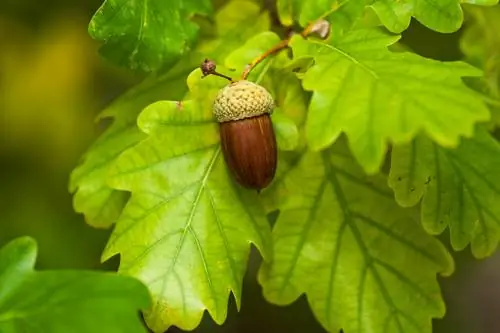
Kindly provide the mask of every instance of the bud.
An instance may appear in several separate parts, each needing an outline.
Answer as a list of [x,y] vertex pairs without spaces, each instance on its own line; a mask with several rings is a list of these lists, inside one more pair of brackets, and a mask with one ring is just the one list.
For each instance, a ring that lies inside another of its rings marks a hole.
[[220,90],[214,102],[213,111],[215,117],[220,124],[220,135],[223,154],[227,164],[238,183],[245,187],[260,190],[268,186],[274,177],[277,163],[277,148],[274,130],[270,115],[274,108],[273,98],[267,90],[261,86],[246,80],[242,80],[230,84]]
[[214,61],[207,59],[205,59],[203,63],[200,66],[202,72],[204,76],[211,75],[209,74],[214,74],[216,71],[216,64]]

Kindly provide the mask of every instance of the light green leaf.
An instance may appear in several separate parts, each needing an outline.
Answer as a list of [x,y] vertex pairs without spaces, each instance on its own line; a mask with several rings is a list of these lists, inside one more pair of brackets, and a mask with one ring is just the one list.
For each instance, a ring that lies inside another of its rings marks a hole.
[[349,30],[363,14],[365,7],[371,0],[325,0],[315,1],[289,0],[277,0],[277,7],[278,15],[282,24],[286,26],[292,26],[294,22],[298,22],[303,27],[320,19],[326,19],[332,24],[331,28],[334,36],[338,36]]
[[269,259],[270,251],[270,231],[264,211],[260,206],[255,192],[241,189],[233,180],[225,164],[219,143],[218,127],[208,106],[217,92],[226,82],[218,77],[208,77],[201,80],[201,71],[195,70],[188,79],[193,99],[179,104],[172,101],[161,101],[148,106],[139,117],[139,127],[148,135],[146,139],[120,156],[111,171],[111,183],[113,187],[133,192],[103,254],[104,260],[119,253],[121,257],[119,272],[139,278],[148,286],[153,298],[153,308],[144,315],[149,327],[155,332],[162,332],[173,325],[185,330],[194,329],[199,323],[206,309],[217,324],[223,323],[227,314],[228,293],[233,292],[238,308],[241,302],[241,289],[251,242]]
[[97,120],[105,118],[113,118],[113,122],[106,130],[93,144],[86,153],[80,165],[75,168],[71,175],[70,184],[70,192],[74,193],[73,203],[75,211],[84,214],[87,223],[95,227],[105,228],[116,222],[128,198],[128,193],[115,190],[109,187],[106,182],[109,167],[118,156],[128,148],[133,146],[144,138],[144,134],[137,128],[136,121],[139,112],[149,104],[164,98],[182,99],[187,89],[184,78],[189,74],[192,61],[186,58],[167,73],[159,77],[152,76],[117,99],[101,113]]
[[397,1],[387,0],[376,0],[371,6],[379,16],[383,24],[392,32],[399,33],[407,29],[409,25],[412,16],[421,23],[429,28],[442,33],[451,33],[456,31],[462,26],[464,17],[460,3],[470,3],[478,5],[491,5],[496,4],[498,0],[425,0],[401,0]]
[[[265,52],[279,43],[281,39],[274,32],[266,31],[252,37],[241,47],[229,54],[225,61],[225,67],[232,68],[239,70],[240,72],[244,70],[246,66]],[[252,70],[248,78],[247,79],[256,83],[260,83],[272,64],[275,60],[275,58],[271,56],[265,59],[255,67]]]
[[240,47],[255,35],[262,32],[270,30],[270,20],[269,13],[263,10],[254,2],[247,0],[231,0],[216,13],[215,19],[217,26],[217,34],[211,39],[201,42],[198,48],[199,52],[205,56],[215,61],[219,64],[223,65],[227,56],[236,49]]
[[466,4],[470,4],[484,6],[493,6],[497,4],[498,4],[498,0],[462,0],[459,2]]
[[286,151],[293,150],[297,147],[299,138],[299,133],[297,127],[291,118],[287,117],[285,113],[279,109],[276,109],[272,115],[272,120],[275,132],[278,148]]
[[137,311],[147,309],[150,301],[147,289],[137,280],[127,277],[118,276],[111,273],[84,271],[37,271],[33,269],[36,260],[37,248],[35,241],[28,237],[22,237],[12,241],[0,249],[0,333],[38,333],[42,332],[59,333],[91,333],[98,332],[121,333],[133,333],[146,332]]
[[300,7],[301,3],[296,0],[277,0],[276,5],[277,12],[281,23],[286,26],[291,26],[294,24],[295,18],[300,12]]
[[396,2],[391,0],[378,0],[371,6],[376,13],[379,17],[381,22],[386,26],[389,31],[393,32],[398,33],[402,32],[408,28],[413,12],[413,8],[414,8],[412,0],[405,0]]
[[322,149],[333,143],[343,131],[348,135],[350,146],[355,156],[367,172],[372,173],[378,171],[383,159],[389,142],[401,143],[410,141],[415,135],[423,130],[440,145],[451,147],[456,146],[461,136],[471,137],[476,122],[489,120],[489,111],[478,96],[462,83],[462,77],[482,75],[480,71],[463,62],[441,62],[424,58],[412,53],[404,52],[392,53],[386,47],[397,41],[400,36],[391,36],[375,29],[354,31],[341,39],[326,43],[294,37],[291,42],[295,59],[313,58],[316,62],[303,76],[303,88],[313,92],[306,126],[307,138],[312,149],[317,150]]
[[440,234],[448,225],[450,229],[451,244],[455,250],[463,250],[470,242],[472,253],[477,257],[485,257],[492,254],[497,247],[500,236],[500,176],[498,169],[500,162],[500,144],[484,130],[479,129],[475,136],[462,142],[456,149],[445,149],[436,145],[424,136],[420,136],[409,145],[395,146],[393,150],[389,183],[394,190],[397,202],[403,206],[413,206],[422,199],[421,210],[421,220],[424,227],[430,234]]
[[271,302],[281,305],[291,304],[304,292],[317,320],[330,332],[338,332],[341,328],[346,332],[400,332],[431,333],[431,318],[443,317],[445,309],[436,278],[436,273],[451,274],[453,270],[453,261],[442,244],[424,232],[417,222],[412,219],[410,211],[397,206],[386,183],[386,178],[381,176],[367,177],[353,160],[343,144],[337,143],[334,148],[320,153],[307,151],[274,186],[292,194],[281,202],[279,216],[273,231],[273,261],[265,263],[259,274],[265,297]]
[[103,55],[120,65],[128,66],[133,69],[141,69],[147,71],[156,70],[167,64],[171,63],[187,52],[197,39],[198,26],[189,20],[196,14],[208,15],[212,12],[211,0],[170,0],[168,3],[160,0],[131,1],[125,0],[105,0],[92,19],[89,26],[89,33],[95,39],[105,41],[104,46],[100,49]]
[[308,103],[308,97],[309,93],[305,92],[302,88],[301,82],[294,73],[284,69],[271,68],[267,77],[263,81],[263,85],[268,86],[270,91],[274,92],[276,103],[286,116],[293,120],[293,122],[299,126],[303,125],[306,119]]
[[[490,8],[467,6],[468,22],[460,40],[460,47],[468,62],[480,68],[484,68],[484,77],[476,81],[474,88],[497,101],[500,101],[500,7],[497,6]],[[500,125],[500,107],[497,102],[497,105],[490,105],[490,109],[492,114],[492,126]]]

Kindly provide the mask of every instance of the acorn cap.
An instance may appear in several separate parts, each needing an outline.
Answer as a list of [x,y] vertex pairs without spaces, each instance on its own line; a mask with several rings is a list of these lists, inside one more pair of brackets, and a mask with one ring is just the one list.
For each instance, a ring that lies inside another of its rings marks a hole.
[[250,81],[242,80],[230,84],[220,90],[214,102],[213,109],[213,113],[218,122],[222,122],[233,121],[258,116],[266,113],[271,114],[274,108],[274,103],[273,98],[269,92],[263,87]]

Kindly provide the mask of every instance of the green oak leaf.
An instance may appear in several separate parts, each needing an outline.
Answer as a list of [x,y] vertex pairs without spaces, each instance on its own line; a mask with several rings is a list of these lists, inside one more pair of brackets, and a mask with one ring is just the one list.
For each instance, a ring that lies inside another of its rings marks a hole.
[[397,145],[393,148],[389,183],[395,193],[397,202],[403,206],[412,206],[421,201],[421,220],[425,230],[432,234],[440,234],[448,225],[450,229],[451,244],[455,250],[463,250],[470,242],[472,253],[481,258],[490,255],[496,250],[500,236],[500,176],[498,169],[500,162],[500,145],[486,130],[478,129],[476,135],[463,141],[456,149],[446,149],[437,145],[424,136],[419,136],[408,145]]
[[[468,62],[476,66],[484,69],[484,77],[479,81],[475,82],[475,87],[479,91],[491,97],[496,101],[500,101],[500,7],[497,6],[488,8],[473,6],[468,6],[466,12],[468,15],[468,23],[465,28],[460,40],[460,47]],[[497,126],[500,125],[500,108],[498,104],[489,106],[492,114],[492,124]]]
[[325,43],[312,40],[306,40],[298,36],[292,38],[291,45],[295,59],[313,58],[316,63],[303,75],[303,87],[313,93],[309,109],[306,130],[309,145],[314,150],[320,150],[333,143],[342,132],[346,133],[354,155],[368,173],[373,173],[379,170],[389,142],[401,143],[410,141],[417,133],[424,131],[434,140],[441,145],[449,147],[457,146],[460,136],[471,137],[476,122],[489,120],[490,113],[479,97],[463,83],[462,77],[480,76],[482,72],[463,62],[441,62],[425,58],[409,52],[391,52],[386,48],[398,40],[399,36],[388,35],[376,29],[354,31],[340,39]]
[[462,26],[464,17],[460,3],[469,3],[489,6],[498,3],[498,0],[429,0],[400,0],[396,1],[390,0],[375,0],[371,6],[377,14],[384,25],[392,32],[399,33],[407,29],[409,25],[412,16],[421,23],[429,28],[442,33],[449,33],[457,31]]
[[223,64],[227,56],[236,49],[240,47],[255,35],[269,30],[271,25],[270,20],[269,13],[265,11],[257,4],[249,0],[232,0],[222,7],[215,16],[217,34],[212,38],[201,41],[197,49],[203,55],[213,60],[218,64]]
[[[225,66],[243,71],[247,65],[260,56],[266,51],[278,44],[281,40],[278,35],[271,31],[267,31],[256,35],[249,39],[244,45],[230,53],[225,60]],[[247,79],[256,83],[260,83],[276,59],[275,57],[269,56],[252,69]]]
[[285,112],[278,108],[274,110],[273,114],[271,116],[276,137],[278,148],[281,150],[288,151],[293,150],[297,147],[299,139],[299,132],[297,127],[293,120],[287,116]]
[[117,191],[109,187],[106,182],[109,167],[118,156],[128,148],[133,146],[146,136],[137,128],[136,121],[138,115],[143,108],[156,101],[165,98],[182,99],[187,89],[184,82],[186,77],[192,69],[191,62],[186,58],[164,75],[160,77],[152,76],[137,86],[133,88],[115,100],[99,115],[98,120],[106,118],[113,118],[112,123],[105,131],[92,145],[85,154],[80,165],[75,168],[71,175],[69,190],[74,194],[73,203],[75,211],[84,214],[87,223],[95,227],[105,228],[116,222],[128,198],[128,193],[121,191]]
[[350,155],[345,145],[337,143],[334,147],[322,152],[305,151],[300,158],[274,186],[293,194],[283,199],[280,205],[280,213],[273,231],[273,260],[264,264],[258,276],[266,299],[280,305],[290,304],[304,292],[317,320],[330,332],[338,332],[341,328],[346,332],[409,332],[422,333],[431,332],[431,319],[444,316],[445,308],[435,274],[451,274],[454,268],[453,260],[441,243],[431,236],[427,235],[411,216],[411,211],[397,206],[383,176],[367,177]]
[[[122,152],[135,144],[146,136],[137,128],[136,119],[139,113],[148,105],[161,99],[182,100],[187,90],[185,82],[186,78],[193,68],[197,67],[206,56],[218,62],[222,62],[232,50],[244,44],[247,38],[269,28],[269,14],[260,12],[260,7],[254,3],[247,1],[236,0],[229,2],[216,13],[216,28],[219,32],[215,38],[202,41],[195,51],[184,56],[180,61],[164,74],[151,75],[143,82],[120,97],[104,110],[98,119],[113,118],[113,123],[86,152],[81,164],[72,172],[70,183],[70,191],[74,193],[73,205],[77,212],[83,213],[88,223],[95,227],[108,227],[116,221],[128,198],[128,193],[110,188],[106,182],[109,167]],[[245,9],[245,13],[241,13],[241,9]]]
[[130,1],[126,0],[105,0],[92,19],[89,25],[89,33],[95,39],[106,42],[100,50],[103,55],[120,65],[124,65],[134,69],[138,68],[147,71],[151,71],[159,69],[166,64],[176,60],[190,49],[196,40],[199,29],[197,25],[190,21],[193,15],[198,14],[208,15],[212,12],[211,0],[171,0],[167,2],[159,0]]
[[104,260],[116,254],[121,256],[120,273],[136,277],[147,285],[153,298],[153,307],[144,315],[148,326],[155,332],[162,332],[173,325],[185,330],[194,329],[199,323],[206,309],[217,324],[223,323],[227,314],[227,303],[230,291],[234,296],[239,309],[241,301],[241,289],[251,242],[255,245],[266,259],[270,258],[271,242],[270,228],[264,212],[258,201],[256,192],[245,190],[235,183],[225,164],[219,142],[218,125],[213,119],[211,104],[218,90],[228,83],[217,77],[210,76],[201,80],[201,72],[197,68],[188,79],[192,99],[179,103],[172,101],[159,101],[147,107],[138,118],[139,127],[147,134],[147,138],[121,155],[110,172],[110,183],[113,187],[132,192],[131,197],[114,229],[103,255]]
[[135,279],[105,272],[60,270],[56,271],[34,271],[37,252],[36,242],[28,237],[21,237],[12,241],[0,249],[0,333],[38,333],[42,332],[59,333],[73,332],[80,333],[106,332],[113,333],[130,333],[147,332],[140,319],[139,310],[144,310],[151,304],[147,288]]
[[344,33],[354,26],[357,21],[362,17],[366,5],[372,1],[368,0],[329,0],[315,1],[291,0],[277,0],[277,10],[279,18],[282,24],[286,26],[292,26],[296,21],[303,27],[320,19],[326,19],[332,24],[331,29],[334,36],[338,36]]

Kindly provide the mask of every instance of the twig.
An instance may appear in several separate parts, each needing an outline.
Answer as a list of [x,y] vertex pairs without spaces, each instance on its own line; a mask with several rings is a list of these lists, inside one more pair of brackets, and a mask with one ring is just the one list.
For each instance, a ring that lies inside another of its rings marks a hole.
[[[307,25],[300,34],[304,38],[305,38],[314,33],[316,33],[323,39],[328,38],[330,27],[329,23],[324,19],[330,15],[351,0],[347,0],[339,5],[333,7],[328,11],[322,15],[319,19]],[[288,47],[290,42],[290,37],[281,41],[270,49],[265,52],[255,59],[250,63],[246,66],[241,76],[241,80],[246,80],[250,73],[257,65],[268,57]]]
[[281,41],[270,49],[265,52],[258,57],[254,59],[251,63],[246,66],[241,76],[241,79],[244,80],[247,78],[253,68],[255,68],[257,65],[268,57],[288,47],[290,39],[286,39]]

